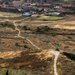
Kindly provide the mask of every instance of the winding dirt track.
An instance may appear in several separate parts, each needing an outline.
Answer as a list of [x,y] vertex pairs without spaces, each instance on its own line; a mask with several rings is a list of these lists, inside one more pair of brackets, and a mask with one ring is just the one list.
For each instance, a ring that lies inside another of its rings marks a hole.
[[[57,70],[57,65],[56,67],[58,57],[60,53],[59,51],[55,51],[53,50],[49,52],[54,55],[55,55],[54,62],[54,75],[58,75]],[[28,39],[24,37],[21,36],[21,33],[16,24],[14,20],[13,22],[15,27],[15,30],[19,31],[18,32],[17,36],[20,38],[24,38],[33,46],[37,49],[40,50],[40,47],[39,47],[34,44],[32,43],[34,42],[32,42]]]
[[[60,29],[62,28],[62,29],[72,29],[72,30],[75,29],[75,21],[68,21],[67,22],[65,21],[65,22],[62,21],[62,22],[59,22],[59,23],[54,24],[51,27],[53,27],[53,28],[60,28]],[[37,46],[30,40],[28,38],[25,38],[25,37],[21,36],[21,33],[20,30],[18,29],[16,22],[18,22],[18,21],[13,21],[15,27],[15,30],[17,30],[18,31],[17,37],[26,39],[32,46],[35,47],[36,49],[41,50],[41,48]],[[48,53],[54,54],[53,55],[55,55],[55,59],[54,59],[54,75],[58,75],[58,73],[57,73],[57,66],[56,66],[57,60],[60,53],[60,52],[56,51],[53,50]],[[43,22],[41,22],[41,25],[46,25]],[[48,22],[48,23],[46,22],[45,23],[47,23],[48,26],[51,22]],[[19,21],[21,21],[20,19]],[[35,23],[33,22],[33,23]],[[39,23],[40,23],[40,22]],[[55,22],[54,22],[55,23]],[[40,25],[40,24],[39,24]]]
[[34,44],[33,45],[33,41],[32,43],[29,39],[22,36],[21,37],[21,33],[16,24],[16,21],[13,21],[15,28],[15,30],[19,31],[18,32],[17,36],[20,38],[24,38],[34,47],[39,50],[40,50],[40,48]]

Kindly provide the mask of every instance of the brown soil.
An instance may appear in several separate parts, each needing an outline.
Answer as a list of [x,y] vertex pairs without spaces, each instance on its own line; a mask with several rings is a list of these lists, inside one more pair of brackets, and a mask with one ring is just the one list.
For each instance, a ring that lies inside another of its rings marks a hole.
[[[59,56],[57,64],[58,74],[61,75],[75,75],[75,70],[74,72],[75,66],[75,60],[72,60],[62,53],[63,52],[65,52],[70,53],[75,55],[75,35],[69,35],[68,33],[72,32],[75,33],[75,20],[74,22],[75,18],[75,17],[71,16],[70,15],[69,19],[67,19],[59,21],[54,21],[50,22],[44,21],[45,22],[41,21],[35,22],[37,21],[32,22],[28,22],[24,21],[20,23],[17,23],[17,25],[22,27],[23,26],[27,26],[34,29],[35,28],[39,26],[47,26],[51,28],[57,29],[57,30],[53,33],[57,32],[55,33],[61,33],[63,32],[67,34],[65,35],[63,34],[61,35],[42,34],[34,34],[30,32],[26,31],[28,30],[23,30],[20,28],[22,34],[21,35],[29,39],[36,45],[42,49],[40,50],[38,50],[34,47],[25,39],[19,38],[14,36],[13,34],[13,36],[9,36],[9,34],[8,32],[5,36],[5,33],[3,37],[1,34],[0,39],[0,66],[1,68],[5,68],[12,67],[12,66],[16,69],[28,68],[32,72],[37,75],[54,75],[53,72],[53,61],[54,57],[51,53],[50,55],[49,52],[51,49],[57,50],[55,49],[59,49],[60,52],[61,50],[61,54]],[[4,28],[0,29],[0,33],[2,31],[7,32],[5,31],[12,32],[14,35],[14,30],[16,32],[15,34],[17,37],[17,33],[19,33],[13,29],[9,28],[5,28],[7,29],[5,30],[2,29]],[[61,29],[66,29],[65,31]],[[58,29],[59,28],[59,31]],[[28,33],[25,33],[26,32]]]

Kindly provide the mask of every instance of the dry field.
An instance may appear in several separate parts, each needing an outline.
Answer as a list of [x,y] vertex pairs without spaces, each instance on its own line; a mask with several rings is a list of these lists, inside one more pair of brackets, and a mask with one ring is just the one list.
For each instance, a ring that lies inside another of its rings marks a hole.
[[[1,75],[4,75],[3,71],[4,72],[6,72],[7,68],[9,70],[11,75],[43,75],[54,75],[53,72],[53,62],[54,56],[51,54],[49,54],[49,51],[53,49],[54,50],[58,50],[58,48],[61,53],[60,52],[59,58],[57,63],[57,67],[58,73],[60,75],[75,75],[75,70],[74,72],[75,66],[75,20],[74,22],[75,18],[74,16],[69,16],[64,19],[59,21],[28,21],[24,20],[19,22],[16,22],[16,24],[20,32],[17,32],[19,31],[14,29],[16,28],[8,27],[4,27],[0,26],[0,66],[1,72],[0,70]],[[37,32],[37,29],[38,27],[43,31],[40,33]],[[10,20],[7,22],[11,22],[13,26],[14,22],[12,21],[14,21],[11,17],[11,21]],[[40,50],[36,49],[34,45],[35,45],[40,48]],[[17,36],[18,33],[19,33],[20,33],[20,37]],[[31,43],[27,40],[25,39],[29,39],[32,43]],[[44,28],[48,28],[49,29],[48,31]],[[0,19],[4,18],[3,15]],[[3,19],[5,21],[6,19],[7,18]],[[65,54],[68,53],[69,55]],[[8,20],[10,16],[9,15]],[[23,36],[24,38],[21,37]]]

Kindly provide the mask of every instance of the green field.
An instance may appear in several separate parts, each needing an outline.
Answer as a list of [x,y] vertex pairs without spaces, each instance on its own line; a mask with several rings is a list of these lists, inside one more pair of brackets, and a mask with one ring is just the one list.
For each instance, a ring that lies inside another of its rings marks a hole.
[[35,20],[46,21],[53,21],[62,20],[63,18],[64,17],[52,16],[38,16],[40,17],[36,17]]

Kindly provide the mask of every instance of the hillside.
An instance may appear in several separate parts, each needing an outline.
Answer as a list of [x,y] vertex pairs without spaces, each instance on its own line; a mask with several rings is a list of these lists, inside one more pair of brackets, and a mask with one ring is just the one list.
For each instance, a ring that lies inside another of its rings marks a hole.
[[[71,16],[65,17],[66,18],[61,20],[55,21],[44,21],[34,20],[30,17],[26,18],[25,17],[21,17],[20,14],[16,14],[12,13],[7,15],[7,13],[0,13],[5,15],[0,15],[1,16],[0,19],[0,73],[1,75],[5,75],[8,70],[9,75],[52,75],[56,74],[57,73],[59,75],[75,75],[75,20],[75,16]],[[57,69],[56,73],[54,69]],[[55,62],[55,67],[54,65]],[[3,18],[3,22],[2,20]]]

